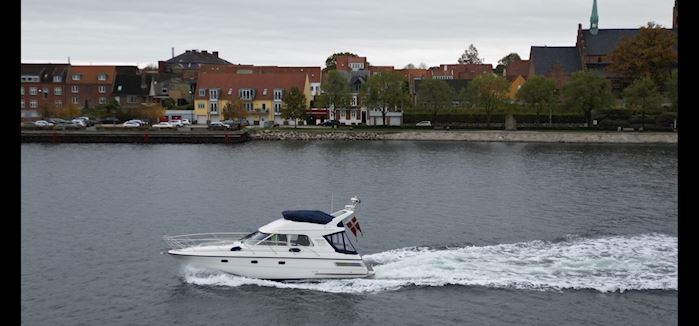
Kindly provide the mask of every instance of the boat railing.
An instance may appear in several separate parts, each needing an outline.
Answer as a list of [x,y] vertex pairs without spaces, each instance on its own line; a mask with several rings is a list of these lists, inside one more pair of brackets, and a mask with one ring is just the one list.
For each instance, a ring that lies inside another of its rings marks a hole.
[[170,249],[181,249],[191,247],[206,245],[224,244],[240,240],[250,233],[240,232],[227,232],[225,233],[203,233],[169,236],[167,235],[163,236],[163,240],[167,243]]

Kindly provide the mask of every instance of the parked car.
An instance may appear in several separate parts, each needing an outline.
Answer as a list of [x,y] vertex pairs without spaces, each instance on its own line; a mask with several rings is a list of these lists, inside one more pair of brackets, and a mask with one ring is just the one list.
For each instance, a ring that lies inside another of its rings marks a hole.
[[177,128],[174,125],[168,122],[160,122],[160,123],[152,125],[152,127],[157,128]]
[[415,124],[416,127],[430,127],[432,126],[431,121],[421,121]]
[[43,120],[39,120],[32,123],[36,126],[46,127],[49,126],[53,126],[54,124],[50,122]]
[[240,128],[240,122],[236,120],[224,120],[219,122],[229,125],[232,128],[236,128],[236,129]]
[[136,128],[141,126],[141,124],[136,122],[130,121],[128,121],[123,123],[123,127],[128,128]]
[[208,127],[212,130],[220,130],[231,129],[231,126],[228,124],[221,122],[211,122]]
[[87,127],[87,124],[84,120],[80,119],[76,119],[78,118],[71,120],[72,123],[77,124],[83,127]]
[[340,126],[345,124],[343,123],[342,123],[338,120],[327,120],[323,122],[322,121],[321,126]]
[[55,125],[60,125],[68,123],[69,122],[63,119],[57,118],[52,118],[47,120],[49,121],[47,122],[53,123]]
[[148,125],[148,123],[142,120],[136,119],[132,119],[125,122],[131,123],[135,123],[141,125],[139,126],[144,126]]
[[119,123],[119,119],[118,119],[115,117],[105,117],[107,118],[103,118],[98,121],[102,124],[115,124]]
[[191,122],[187,119],[182,119],[181,122],[185,125],[191,125]]
[[175,120],[171,120],[168,122],[174,126],[179,127],[183,127],[184,125],[184,124],[181,120],[177,119]]
[[78,119],[83,120],[86,124],[86,126],[92,126],[94,125],[94,121],[90,119],[91,118],[84,116],[83,116],[75,118]]

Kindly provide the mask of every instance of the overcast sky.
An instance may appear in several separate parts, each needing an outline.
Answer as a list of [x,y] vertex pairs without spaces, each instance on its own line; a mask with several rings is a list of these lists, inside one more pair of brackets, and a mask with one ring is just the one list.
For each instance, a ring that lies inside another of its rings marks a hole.
[[[392,65],[399,69],[409,63],[432,66],[456,62],[470,43],[474,44],[484,62],[494,64],[508,53],[516,52],[524,59],[528,58],[530,46],[571,46],[575,44],[577,23],[588,29],[593,0],[382,0],[346,0],[342,1],[316,0],[213,0],[191,1],[160,0],[21,0],[21,62],[66,63],[69,56],[72,64],[129,64],[142,66],[171,58],[172,46],[176,56],[188,49],[219,51],[219,56],[233,63],[262,65],[323,66],[325,60],[331,53],[349,51],[365,57],[374,65]],[[651,21],[667,27],[672,25],[673,0],[598,0],[599,28],[637,28]]]

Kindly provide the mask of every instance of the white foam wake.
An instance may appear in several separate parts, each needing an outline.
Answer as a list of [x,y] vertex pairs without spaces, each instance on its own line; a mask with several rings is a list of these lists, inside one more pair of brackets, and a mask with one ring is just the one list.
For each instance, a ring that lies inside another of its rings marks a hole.
[[368,293],[395,290],[408,286],[433,286],[458,285],[541,290],[592,289],[604,292],[657,289],[664,290],[677,290],[677,237],[660,234],[631,235],[600,238],[582,238],[571,236],[560,242],[535,241],[479,247],[475,246],[445,249],[431,249],[426,247],[397,249],[365,256],[366,260],[373,265],[376,273],[372,279],[330,280],[305,283],[284,283],[244,278],[217,272],[199,270],[188,267],[184,270],[185,281],[195,284],[235,287],[243,285],[252,285],[313,290],[338,293]]

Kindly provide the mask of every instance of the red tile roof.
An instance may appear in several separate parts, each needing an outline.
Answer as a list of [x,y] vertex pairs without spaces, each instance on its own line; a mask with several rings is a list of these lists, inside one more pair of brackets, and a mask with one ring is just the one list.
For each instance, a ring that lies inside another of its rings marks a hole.
[[529,71],[529,66],[530,60],[522,60],[521,61],[513,62],[508,65],[505,70],[506,74],[505,75],[507,79],[511,81],[515,79],[520,75],[527,79]]
[[307,73],[267,73],[249,74],[227,73],[210,73],[200,71],[197,86],[196,99],[204,99],[209,97],[208,93],[204,96],[199,96],[199,89],[208,89],[217,88],[221,89],[220,99],[230,100],[238,98],[238,89],[256,89],[256,95],[254,100],[273,100],[273,89],[282,89],[288,90],[295,87],[304,92]]
[[[69,70],[68,76],[66,78],[68,84],[113,84],[116,73],[116,69],[115,66],[71,66]],[[102,81],[98,81],[98,74],[106,74],[106,80]],[[73,75],[77,74],[81,74],[80,80],[73,80]]]
[[217,73],[252,73],[256,74],[279,73],[303,73],[308,74],[309,82],[314,83],[320,83],[322,78],[322,71],[320,67],[312,67],[268,66],[240,65],[225,65],[205,64],[200,66],[200,72]]

